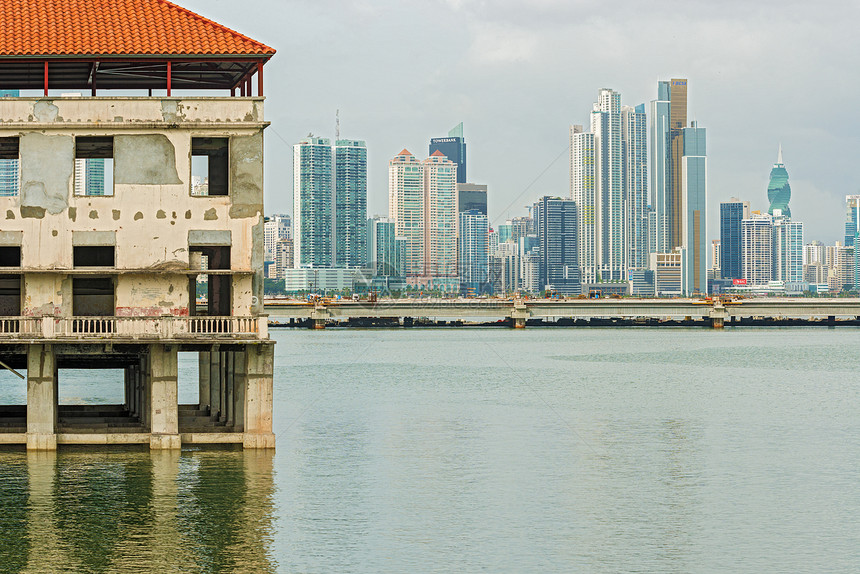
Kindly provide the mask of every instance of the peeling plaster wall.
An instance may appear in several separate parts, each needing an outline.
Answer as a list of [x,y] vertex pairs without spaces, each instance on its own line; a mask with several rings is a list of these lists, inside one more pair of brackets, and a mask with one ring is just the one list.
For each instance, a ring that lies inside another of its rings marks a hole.
[[173,275],[157,276],[138,274],[126,274],[118,277],[116,288],[116,315],[121,316],[187,316],[189,312],[189,296],[187,275]]
[[[20,136],[22,185],[20,197],[0,197],[0,230],[22,233],[22,265],[25,275],[24,312],[31,314],[71,314],[71,280],[66,275],[26,274],[26,269],[56,270],[71,269],[74,232],[116,232],[116,269],[158,271],[157,276],[119,275],[117,286],[117,307],[143,310],[155,314],[173,313],[189,304],[187,276],[170,272],[189,269],[188,230],[230,231],[231,241],[231,270],[256,271],[254,276],[233,277],[234,313],[262,312],[263,203],[262,128],[262,100],[249,98],[160,99],[156,98],[56,98],[52,100],[31,98],[0,98],[0,136]],[[74,137],[79,136],[114,135],[114,196],[99,197],[72,196],[74,173]],[[194,197],[190,195],[191,137],[231,137],[230,196]],[[132,284],[152,280],[152,291]],[[167,296],[157,296],[155,291],[169,292],[172,284],[174,291]],[[114,126],[93,125],[102,120]],[[216,125],[195,125],[203,122],[220,122]],[[169,120],[180,123],[170,125],[158,124]]]

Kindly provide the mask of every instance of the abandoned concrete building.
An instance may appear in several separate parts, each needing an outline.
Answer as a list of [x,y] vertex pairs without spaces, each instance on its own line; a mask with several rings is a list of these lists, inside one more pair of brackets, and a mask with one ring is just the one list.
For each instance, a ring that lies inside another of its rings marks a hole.
[[[0,0],[4,33],[0,37],[0,207],[0,366],[3,385],[26,385],[26,404],[0,406],[0,444],[24,444],[30,450],[51,450],[62,444],[144,444],[153,449],[176,449],[182,444],[236,443],[248,448],[274,448],[272,428],[273,351],[262,306],[263,273],[263,66],[275,50],[164,0],[57,2],[49,0]],[[121,404],[59,404],[66,374],[81,370],[111,370]],[[194,404],[178,404],[179,357],[196,367]]]

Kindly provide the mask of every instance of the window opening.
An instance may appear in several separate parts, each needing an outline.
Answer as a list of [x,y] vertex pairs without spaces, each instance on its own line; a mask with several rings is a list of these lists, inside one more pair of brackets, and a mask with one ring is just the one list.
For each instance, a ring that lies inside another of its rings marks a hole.
[[4,137],[0,138],[0,197],[19,196],[19,191],[20,172],[19,149],[19,137]]
[[112,278],[73,278],[73,315],[89,317],[96,316],[113,316],[115,308],[114,299],[114,283]]
[[191,196],[223,196],[228,195],[229,157],[229,138],[192,138],[191,151]]
[[21,246],[0,246],[0,267],[21,267]]
[[113,179],[113,136],[97,136],[95,137],[77,137],[75,141],[75,196],[114,196]]
[[0,316],[7,317],[16,317],[21,315],[21,277],[16,275],[2,275],[0,278]]
[[73,267],[115,267],[115,246],[75,246],[73,249]]
[[[189,278],[189,291],[192,295],[189,313],[193,315],[228,316],[232,315],[232,307],[231,290],[232,282],[231,275],[199,274]],[[200,270],[230,270],[230,246],[208,247],[197,247],[191,246],[190,250],[192,254],[197,253],[201,254]]]

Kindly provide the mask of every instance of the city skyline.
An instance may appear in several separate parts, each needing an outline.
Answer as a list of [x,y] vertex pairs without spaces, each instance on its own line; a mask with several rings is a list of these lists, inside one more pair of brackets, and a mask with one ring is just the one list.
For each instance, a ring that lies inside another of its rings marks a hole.
[[[631,102],[650,102],[657,78],[688,77],[696,86],[689,103],[709,129],[709,239],[716,238],[718,202],[741,195],[764,210],[769,171],[780,141],[792,175],[792,213],[807,223],[807,236],[829,243],[840,239],[844,195],[858,193],[852,171],[860,113],[852,104],[860,95],[860,84],[837,71],[851,65],[858,53],[857,44],[839,39],[852,36],[847,27],[860,16],[860,5],[833,5],[826,12],[804,3],[784,3],[775,11],[769,3],[720,5],[657,3],[644,14],[628,5],[614,6],[543,3],[530,6],[501,2],[489,9],[466,1],[412,6],[371,1],[328,9],[324,3],[290,3],[290,18],[260,18],[259,13],[283,14],[283,4],[267,0],[241,4],[190,0],[183,5],[297,56],[273,61],[266,71],[267,116],[272,122],[266,148],[267,213],[288,212],[291,194],[290,167],[283,158],[306,132],[333,134],[336,109],[340,109],[342,129],[365,140],[368,146],[369,213],[386,213],[387,160],[404,147],[425,153],[428,138],[442,135],[453,125],[463,120],[469,140],[469,180],[487,183],[492,191],[489,220],[495,226],[546,194],[565,196],[568,170],[564,157],[546,169],[567,146],[567,125],[587,123],[587,107],[599,87],[610,86]],[[821,113],[822,86],[832,86],[826,108],[840,113]],[[611,49],[594,51],[593,44],[611,37]],[[320,29],[326,31],[326,45],[317,43]],[[791,73],[781,73],[775,62],[791,67]],[[752,126],[738,138],[738,126]],[[425,24],[417,28],[409,24],[418,18]],[[448,39],[440,41],[440,29]]]

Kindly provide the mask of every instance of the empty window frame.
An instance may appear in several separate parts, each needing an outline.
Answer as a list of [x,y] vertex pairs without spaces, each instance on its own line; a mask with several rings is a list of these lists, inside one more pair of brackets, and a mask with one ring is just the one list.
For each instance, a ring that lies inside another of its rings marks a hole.
[[0,197],[18,196],[20,187],[19,137],[0,137]]
[[[231,292],[232,280],[230,275],[201,274],[189,277],[189,291],[191,295],[190,310],[190,315],[228,316],[232,314],[232,296]],[[220,246],[204,247],[192,246],[188,249],[193,253],[201,252],[201,270],[225,270],[230,269],[230,255],[231,251],[229,246]]]
[[21,267],[21,246],[0,246],[0,267]]
[[191,196],[228,196],[229,160],[229,138],[223,137],[192,137],[191,142]]
[[114,158],[113,136],[80,136],[75,138],[75,196],[114,196],[113,180]]
[[76,278],[72,281],[72,311],[74,316],[111,316],[115,314],[115,293],[113,278]]
[[15,275],[0,275],[0,316],[9,317],[19,316],[21,313],[21,276]]
[[115,267],[115,246],[73,246],[73,267]]

